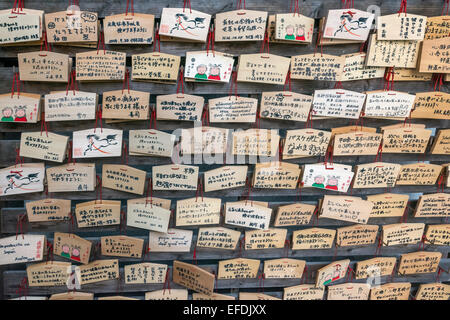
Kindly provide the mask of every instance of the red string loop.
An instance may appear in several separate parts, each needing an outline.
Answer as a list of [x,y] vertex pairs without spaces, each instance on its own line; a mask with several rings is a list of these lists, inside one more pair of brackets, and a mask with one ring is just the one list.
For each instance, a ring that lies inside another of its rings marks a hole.
[[106,53],[105,42],[104,37],[104,33],[105,32],[101,31],[100,30],[99,37],[97,48],[97,56],[100,50],[100,46],[101,44],[104,52],[105,55]]
[[24,277],[21,281],[17,290],[16,289],[16,293],[19,295],[19,299],[20,298],[24,297],[25,301],[28,295],[29,286],[28,283],[28,278],[26,277]]
[[[40,47],[40,51],[42,51],[43,47],[46,49],[43,51],[52,51],[50,43],[48,43],[47,34],[45,30],[43,31],[42,32],[42,36],[43,42],[42,42]],[[46,55],[42,55],[40,56],[44,56]]]
[[129,70],[127,67],[126,70],[125,75],[123,81],[122,94],[123,94],[125,87],[126,84],[127,86],[127,90],[129,95],[130,93],[130,77]]
[[285,90],[287,84],[290,92],[292,91],[291,80],[291,74],[290,70],[289,70],[286,76],[285,85],[284,83],[283,91],[287,91]]
[[163,296],[165,293],[166,287],[168,290],[170,295],[171,291],[170,286],[170,281],[169,277],[170,267],[168,267],[167,270],[165,279],[163,287]]
[[[152,178],[149,177],[147,180],[147,185],[146,198],[145,205],[146,207],[149,202],[150,204],[152,209],[153,207],[153,195],[152,182]],[[150,196],[150,201],[149,198],[149,194]]]
[[[236,9],[238,10],[242,9],[244,10],[246,9],[246,5],[245,0],[241,1],[243,0],[238,0],[237,3]],[[242,3],[243,1],[243,5]]]
[[102,204],[102,179],[98,176],[100,175],[96,175],[97,186],[96,191],[96,203],[98,199]]
[[[265,49],[265,45],[267,44],[267,50],[266,48],[267,54],[270,54],[269,42],[269,38],[267,30],[265,32],[264,39],[262,43],[261,50],[260,48],[260,53],[263,54]],[[268,57],[261,56],[261,57],[266,58]]]
[[12,85],[11,92],[11,97],[12,99],[15,93],[15,88],[17,88],[17,96],[19,99],[20,95],[20,79],[19,72],[14,72],[13,75]]
[[184,94],[184,80],[183,75],[184,69],[182,65],[180,68],[179,76],[177,80],[177,89],[176,93],[179,94],[179,91],[181,87],[181,92],[183,96]]
[[189,0],[184,0],[183,11],[184,13],[185,11],[185,9],[187,4],[189,5],[190,13],[192,13],[191,5],[191,1]]
[[24,239],[24,223],[27,217],[26,214],[21,214],[17,217],[16,230],[16,241],[18,238],[19,232],[22,236],[22,239]]
[[42,111],[41,116],[41,127],[40,131],[41,137],[44,129],[46,133],[47,138],[48,136],[48,126],[46,121],[45,120],[45,113],[46,112]]
[[441,14],[441,16],[443,16],[445,11],[445,15],[448,15],[449,14],[450,0],[444,0],[444,3],[443,8]]
[[103,105],[99,104],[96,113],[96,117],[95,121],[94,134],[96,131],[98,122],[100,123],[101,133],[103,133],[103,129],[102,112],[102,106]]
[[231,98],[233,90],[234,88],[234,94],[236,98],[237,99],[238,99],[237,88],[237,73],[236,71],[232,71],[230,84],[229,93],[229,100],[231,100]]
[[[131,15],[134,16],[134,4],[133,0],[131,0],[131,8],[130,6],[131,11]],[[128,11],[130,3],[130,0],[127,0],[125,15],[127,16],[128,15]]]
[[443,84],[444,74],[433,74],[432,78],[432,82],[434,82],[434,91],[441,91],[441,86],[443,86]]
[[292,12],[295,17],[296,12],[299,16],[300,15],[300,11],[299,2],[298,0],[291,0],[290,11],[291,12]]
[[398,12],[399,16],[401,13],[405,13],[406,15],[407,9],[407,0],[401,0],[400,8]]
[[215,32],[214,25],[211,25],[209,31],[208,30],[208,35],[206,44],[206,48],[207,56],[209,56],[209,51],[210,47],[213,54],[213,57],[215,57],[214,42],[215,38],[214,40]]
[[158,52],[160,52],[160,40],[159,29],[159,25],[158,23],[155,31],[155,39],[153,48],[153,52],[157,51],[156,50],[156,44],[158,47]]

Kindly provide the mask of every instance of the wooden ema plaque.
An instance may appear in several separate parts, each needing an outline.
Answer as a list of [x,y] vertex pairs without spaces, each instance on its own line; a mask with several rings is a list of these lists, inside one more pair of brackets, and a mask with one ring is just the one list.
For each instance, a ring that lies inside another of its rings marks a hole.
[[239,292],[239,300],[280,300],[282,299],[273,296],[261,293],[247,292]]
[[237,81],[240,82],[265,83],[272,84],[276,84],[280,85],[285,83],[287,74],[289,70],[291,59],[281,56],[265,53],[260,53],[256,54],[242,54],[239,56],[237,68]]
[[152,198],[131,199],[127,200],[127,226],[160,232],[167,232],[171,213],[170,208],[171,200],[161,199],[152,197]]
[[342,227],[337,229],[336,242],[337,246],[341,247],[352,246],[361,246],[373,244],[375,243],[378,233],[379,225],[354,225],[347,227]]
[[125,283],[128,284],[159,284],[164,283],[167,271],[168,266],[166,264],[148,263],[140,263],[136,264],[124,265]]
[[394,77],[395,81],[431,81],[432,75],[432,74],[423,73],[419,73],[416,69],[404,68],[395,68],[394,71]]
[[256,278],[257,276],[260,265],[260,260],[251,259],[243,258],[236,258],[234,259],[224,260],[220,260],[218,266],[218,275],[217,279],[243,279]]
[[399,217],[403,216],[406,207],[409,199],[408,195],[388,193],[372,195],[367,196],[367,200],[372,202],[373,206],[372,210],[370,214],[370,218],[385,217]]
[[353,181],[353,188],[372,188],[393,187],[396,185],[396,181],[402,166],[402,165],[394,163],[378,162],[374,162],[376,163],[360,164],[356,166],[356,170],[355,177]]
[[432,225],[431,224],[427,226],[427,227],[425,235],[425,243],[428,243],[434,245],[443,245],[447,246],[450,245],[450,224],[446,224]]
[[60,121],[85,120],[95,120],[95,113],[97,105],[97,94],[95,93],[75,90],[69,92],[59,91],[44,95],[45,101],[45,119],[47,122]]
[[5,196],[17,194],[21,194],[44,191],[45,168],[44,163],[25,163],[18,165],[0,169],[0,196]]
[[240,166],[225,166],[215,169],[204,172],[204,191],[207,192],[227,189],[240,187],[244,187],[246,180],[247,176],[248,166],[244,165]]
[[308,228],[310,229],[297,230],[293,231],[292,241],[293,240],[292,246],[292,250],[301,250],[324,249],[328,249],[332,247],[336,233],[336,229]]
[[317,164],[305,164],[303,170],[301,182],[302,182],[302,187],[311,187],[328,190],[332,190],[342,192],[347,192],[348,188],[352,181],[354,173],[350,170],[352,170],[351,166],[342,165],[338,164],[324,164],[321,163]]
[[37,52],[18,53],[18,60],[20,79],[22,81],[56,82],[68,82],[69,74],[72,67],[72,61],[69,55],[47,51],[35,51]]
[[295,204],[286,205],[278,207],[276,216],[274,222],[274,227],[305,225],[309,223],[317,206],[308,204],[300,203],[293,203]]
[[152,172],[153,190],[196,190],[197,188],[198,176],[199,168],[196,166],[180,165],[175,164],[171,165],[153,166],[152,168]]
[[445,38],[430,40],[424,40],[422,44],[422,48],[418,68],[419,72],[428,73],[450,73],[450,64],[448,60],[448,56],[450,55],[450,47],[448,44],[449,40],[446,36]]
[[213,294],[215,280],[215,276],[203,269],[197,266],[175,260],[173,263],[173,282],[181,285],[198,292],[209,295]]
[[320,217],[334,219],[344,221],[352,222],[362,224],[366,224],[373,206],[372,202],[365,200],[363,200],[359,197],[343,196],[339,196],[325,195],[323,199],[322,206],[320,210]]
[[69,163],[59,166],[51,167],[46,169],[47,186],[50,193],[57,192],[94,191],[96,184],[95,163]]
[[91,51],[76,53],[76,79],[80,81],[119,81],[124,79],[126,66],[126,53],[106,50],[101,50],[97,51]]
[[345,59],[344,57],[325,54],[308,54],[304,55],[291,56],[291,79],[298,79],[324,81],[339,81],[341,77],[345,63]]
[[31,222],[60,221],[67,221],[71,218],[69,218],[71,210],[71,200],[57,199],[50,198],[34,201],[30,201],[25,203],[27,213],[28,221]]
[[269,227],[272,211],[272,209],[257,204],[250,201],[244,201],[242,202],[227,202],[225,205],[225,223],[227,224],[255,229],[263,230],[267,230]]
[[139,238],[125,236],[123,235],[116,236],[107,236],[101,237],[101,254],[104,256],[122,257],[141,258],[143,248],[144,240]]
[[343,89],[327,89],[325,90],[315,90],[312,110],[316,116],[321,116],[337,118],[359,119],[361,112],[366,96],[365,94]]
[[342,284],[334,285],[328,287],[328,293],[327,300],[368,300],[371,288],[369,283],[346,283]]
[[151,252],[190,252],[191,247],[193,232],[192,230],[185,230],[179,229],[169,228],[166,233],[150,231],[149,235],[148,250]]
[[236,298],[232,296],[221,294],[216,293],[212,293],[210,296],[203,294],[194,292],[192,295],[192,300],[204,300],[202,301],[209,300],[236,300]]
[[403,245],[408,244],[416,244],[422,240],[422,236],[424,232],[425,223],[397,223],[399,224],[382,225],[382,242],[383,246]]
[[203,154],[212,155],[225,154],[227,150],[229,131],[228,129],[212,127],[203,126],[187,129],[181,129],[181,151],[183,155],[187,155],[194,154],[194,155]]
[[0,94],[1,113],[1,117],[0,122],[25,123],[36,123],[40,120],[41,112],[40,104],[41,94],[33,94],[29,93],[17,92],[12,95],[10,94]]
[[285,247],[285,242],[287,233],[287,229],[271,228],[265,230],[245,230],[245,250],[266,249],[279,249]]
[[71,262],[63,262],[52,261],[48,262],[40,263],[28,265],[26,270],[28,279],[28,285],[31,287],[40,286],[38,287],[58,286],[62,286],[66,285],[68,280],[71,273]]
[[263,156],[268,157],[273,157],[277,152],[279,145],[280,137],[277,129],[248,129],[244,131],[233,131],[232,134],[233,139],[232,152],[233,156],[234,155]]
[[241,41],[260,41],[264,40],[268,12],[242,9],[230,11],[215,14],[215,24],[214,33],[216,42]]
[[133,12],[132,14],[119,14],[105,17],[103,21],[104,29],[105,44],[124,44],[128,45],[141,44],[149,44],[153,43],[154,23],[154,15]]
[[235,250],[242,232],[231,229],[219,226],[221,227],[217,227],[199,228],[196,246],[198,247],[216,249]]
[[273,92],[262,92],[261,98],[260,117],[263,118],[283,120],[288,120],[306,122],[312,105],[312,96],[302,94],[289,91],[277,91]]
[[441,16],[429,17],[427,17],[426,29],[425,31],[424,40],[430,40],[443,38],[448,36],[450,31],[450,25],[448,22],[450,18],[450,16],[446,15],[446,16],[442,15]]
[[420,92],[416,93],[414,103],[413,110],[411,113],[411,118],[432,119],[441,119],[450,120],[450,94],[448,93],[436,91],[432,91],[430,92]]
[[431,130],[427,129],[411,128],[405,127],[403,128],[391,129],[383,131],[383,145],[382,147],[383,153],[425,153],[431,134]]
[[351,8],[353,9],[347,9],[329,10],[325,23],[323,37],[327,38],[346,39],[351,40],[366,41],[370,31],[375,15],[371,13]]
[[280,40],[287,43],[294,43],[298,42],[303,43],[312,43],[312,40],[314,32],[314,19],[297,13],[286,13],[282,14],[275,14],[275,28],[274,33],[275,39]]
[[437,270],[442,254],[441,252],[432,252],[421,251],[417,252],[403,254],[401,256],[400,261],[398,269],[398,274],[403,275],[411,274],[428,273],[433,273]]
[[109,260],[96,260],[88,264],[84,265],[77,266],[75,269],[75,273],[78,279],[78,283],[81,285],[109,280],[119,279],[119,264],[118,259],[111,259]]
[[412,14],[404,12],[402,13],[380,16],[377,20],[377,40],[413,40],[420,41],[424,39],[427,21],[427,17],[425,16]]
[[318,269],[315,283],[317,287],[324,287],[337,281],[345,277],[350,262],[349,258],[344,260],[336,261],[323,267]]
[[264,275],[265,279],[278,279],[297,278],[301,278],[303,274],[306,265],[306,261],[302,260],[295,259],[281,258],[283,259],[265,260],[264,263]]
[[210,225],[219,224],[220,220],[221,206],[221,198],[196,197],[198,198],[190,198],[182,200],[177,200],[176,209],[176,227],[183,226]]
[[437,134],[434,139],[433,145],[432,145],[430,153],[433,154],[450,154],[450,129],[446,129],[442,130],[439,130]]
[[61,135],[50,132],[22,132],[20,142],[20,156],[25,157],[49,161],[58,162],[62,163],[66,155],[67,148],[68,136]]
[[116,225],[120,224],[120,220],[121,202],[114,200],[93,200],[95,201],[90,201],[76,204],[75,211],[77,222],[79,228],[92,227],[98,227],[112,225]]
[[129,130],[129,154],[135,156],[149,156],[172,157],[173,150],[176,136],[165,132],[153,129],[148,129],[144,130]]
[[185,94],[171,94],[167,95],[158,95],[156,98],[157,120],[169,120],[192,121],[200,121],[204,105],[204,99],[202,96],[198,96]]
[[415,99],[415,95],[411,95],[403,92],[389,90],[389,91],[378,91],[371,91],[367,92],[367,98],[365,104],[365,117],[386,118],[394,118],[403,119],[409,116]]
[[122,154],[122,143],[123,131],[121,130],[104,128],[102,129],[90,129],[78,131],[73,131],[73,150],[72,155],[74,159],[81,158],[111,157],[120,157]]
[[113,91],[103,92],[102,107],[102,119],[142,120],[149,119],[149,112],[150,108],[149,104],[150,98],[150,93],[141,91],[129,90],[115,90]]
[[283,300],[323,300],[325,289],[324,287],[318,288],[313,284],[305,284],[289,287],[284,288]]
[[98,15],[96,12],[92,12],[76,10],[66,10],[68,11],[63,11],[45,14],[45,20],[48,42],[58,44],[75,45],[96,44],[98,37],[98,24],[99,26]]
[[418,202],[414,213],[414,217],[444,217],[450,215],[450,194],[446,193],[436,193],[432,194],[425,194],[420,197]]
[[188,51],[186,54],[186,61],[184,69],[184,76],[186,81],[218,82],[223,82],[228,83],[231,77],[234,61],[233,56],[228,54],[216,51],[208,52],[210,51]]
[[[334,138],[334,142],[333,155],[337,156],[341,156],[348,155],[346,156],[359,155],[376,155],[378,151],[382,138],[382,134],[378,133],[359,131],[354,132],[341,134],[336,134]],[[383,149],[384,152],[384,146]]]
[[38,235],[22,234],[22,235],[6,237],[0,239],[0,265],[7,265],[19,263],[23,263],[39,261],[43,260],[44,248],[46,243],[46,239],[44,235]]
[[420,284],[415,297],[415,300],[445,300],[445,301],[449,300],[450,296],[450,285],[441,283],[430,283],[426,284]]
[[396,257],[377,257],[362,261],[358,261],[356,264],[355,279],[363,279],[376,277],[389,276],[391,275],[393,271],[397,261]]
[[88,293],[76,291],[69,291],[65,293],[60,293],[51,295],[49,299],[50,300],[66,300],[70,301],[75,300],[94,300],[94,293]]
[[331,138],[331,133],[327,131],[315,129],[299,129],[295,130],[286,130],[286,137],[283,150],[283,159],[291,159],[295,158],[319,156],[324,156],[325,154]]
[[145,300],[188,300],[188,290],[184,289],[165,289],[163,290],[158,290],[150,292],[146,292],[145,295]]
[[142,195],[144,191],[144,187],[146,178],[146,171],[140,170],[126,165],[104,164],[102,168],[102,187],[126,192],[136,194]]
[[267,163],[257,163],[255,166],[253,178],[253,187],[257,188],[290,189],[296,189],[301,171],[299,165],[285,162],[269,162]]
[[54,232],[54,254],[69,259],[73,261],[80,262],[84,264],[88,264],[92,246],[91,242],[80,237],[74,234],[66,233]]
[[366,66],[383,67],[408,68],[415,69],[418,61],[419,51],[421,42],[413,40],[378,40],[376,33],[369,36],[368,48],[366,62]]
[[10,44],[13,45],[15,44],[30,45],[41,41],[42,35],[42,24],[44,15],[44,11],[38,10],[20,8],[20,10],[12,8],[11,9],[0,10],[0,45]]
[[347,81],[364,80],[371,79],[380,78],[384,77],[385,67],[367,66],[365,63],[366,57],[366,53],[355,53],[343,55],[345,62],[342,75],[340,81]]
[[435,185],[443,169],[443,166],[439,165],[423,163],[414,163],[410,164],[402,165],[398,176],[396,184],[399,185]]
[[[267,30],[269,41],[269,43],[280,43],[298,45],[307,45],[308,43],[309,42],[301,41],[300,39],[296,41],[290,40],[282,40],[276,39],[276,14],[272,14],[268,16],[267,23]],[[290,13],[291,16],[293,16],[293,13]],[[298,12],[296,16],[299,16]],[[281,32],[285,32],[287,30],[285,30]],[[283,15],[285,14],[281,14],[279,15]]]
[[132,71],[131,73],[133,81],[145,81],[167,83],[176,83],[179,71],[181,57],[179,56],[158,52],[138,54],[132,55]]
[[254,98],[243,97],[235,96],[227,96],[229,97],[224,97],[212,99],[209,99],[208,103],[209,115],[209,121],[213,123],[254,123],[256,119],[256,116],[258,104],[258,100]]
[[167,36],[175,38],[177,41],[190,40],[197,42],[206,42],[211,18],[211,15],[195,10],[186,10],[182,8],[164,8],[162,9],[159,33],[162,36]]

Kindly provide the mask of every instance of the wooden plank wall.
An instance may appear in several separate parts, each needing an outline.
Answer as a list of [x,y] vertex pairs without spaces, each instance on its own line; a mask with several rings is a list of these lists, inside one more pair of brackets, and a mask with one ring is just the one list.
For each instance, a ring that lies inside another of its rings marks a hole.
[[[317,250],[289,251],[288,256],[305,259],[310,272],[306,282],[313,283],[314,270],[336,259],[347,257],[352,260],[352,267],[356,261],[373,257],[376,247],[370,246]],[[25,212],[23,200],[35,200],[45,198],[44,192],[25,195],[14,195],[0,198],[1,215],[0,226],[1,237],[15,234],[17,217]],[[12,123],[3,123],[0,128],[0,168],[14,164],[15,150],[19,143],[21,131],[40,131],[40,124],[17,125]],[[122,277],[117,281],[109,281],[83,286],[84,292],[94,292],[97,296],[114,295],[118,292],[128,296],[143,298],[144,292],[161,289],[163,285],[125,285]],[[1,93],[7,92],[11,86],[13,68],[17,66],[17,52],[38,51],[39,47],[0,47],[0,83]],[[6,299],[17,296],[16,290],[25,273],[25,264],[17,264],[0,268],[0,298]],[[269,201],[271,207],[275,209],[280,205],[294,203],[297,197],[296,190],[254,190],[251,197],[255,200]],[[340,8],[341,0],[300,0],[301,12],[316,19],[316,29],[320,17],[326,16],[329,9]],[[82,10],[97,11],[101,20],[104,16],[125,12],[125,0],[85,1],[81,0]],[[217,284],[218,292],[237,296],[238,291],[259,291],[258,279],[241,280],[219,280]],[[185,93],[203,95],[206,99],[227,95],[230,84],[212,84],[186,83]],[[218,260],[239,257],[239,250],[229,252],[197,249],[198,265],[211,270],[216,269]],[[408,12],[430,16],[440,16],[444,0],[408,0]],[[135,12],[155,14],[158,22],[163,7],[182,7],[182,0],[135,1]],[[290,0],[246,0],[247,9],[266,10],[271,14],[289,12]],[[192,8],[212,14],[235,9],[236,1],[228,0],[213,1],[207,0],[192,0]],[[257,42],[240,43],[216,43],[215,50],[231,53],[235,55],[259,52],[261,43]],[[69,228],[68,223],[25,223],[27,232],[44,234],[52,241],[54,231],[68,232]],[[357,0],[354,5],[358,9],[367,10],[371,4],[380,7],[382,15],[393,13],[399,9],[400,0]],[[270,53],[286,56],[310,53],[314,51],[314,45],[291,45],[270,43]],[[141,82],[132,82],[133,89],[151,92],[151,103],[155,104],[155,95],[176,93],[176,86]],[[25,7],[50,12],[66,10],[67,0],[25,0]],[[141,260],[171,264],[174,259],[192,262],[193,247],[190,253],[149,253]],[[120,234],[119,226],[82,229],[75,228],[76,234],[98,243],[102,235]],[[94,127],[94,121],[51,123],[48,130],[70,136],[72,131]],[[283,86],[239,83],[238,88],[239,95],[260,98],[260,92],[281,90]],[[314,89],[332,88],[333,82],[293,80],[293,91],[312,95]],[[185,51],[205,49],[203,44],[162,42],[160,51],[185,56]],[[152,165],[169,164],[171,159],[129,156],[129,164],[147,171],[150,177]],[[283,287],[300,284],[300,279],[266,280],[264,292],[278,297],[282,296]],[[403,186],[392,188],[393,193],[411,193],[410,206],[414,208],[418,194],[436,192],[436,186]],[[383,79],[343,82],[344,88],[359,91],[383,89]],[[43,95],[53,90],[65,90],[65,84],[26,82],[22,90]],[[413,294],[419,283],[435,282],[436,273],[422,275],[385,277],[381,282],[396,281],[409,281],[413,283]],[[395,90],[413,93],[432,90],[432,82],[395,82]],[[272,120],[261,120],[261,128],[278,128],[284,137],[286,129],[304,128],[304,123]],[[285,249],[244,251],[242,257],[269,259],[285,257]],[[80,90],[101,93],[106,90],[122,89],[122,83],[80,83]],[[207,196],[220,196],[223,202],[240,200],[247,193],[245,188],[207,193]],[[127,53],[127,66],[131,66],[131,54],[153,51],[152,46],[127,46],[117,45],[106,48]],[[95,199],[95,192],[59,193],[52,196],[72,200],[73,207],[78,202]],[[103,125],[109,128],[120,128],[124,130],[124,141],[128,140],[128,129],[144,129],[148,127],[148,121],[131,122]],[[383,248],[381,254],[385,256],[394,256],[418,250],[418,244]],[[325,129],[351,124],[347,119],[313,120],[313,127]],[[359,52],[359,45],[324,46],[324,53],[339,54]],[[325,194],[334,192],[315,189],[304,189],[301,201],[315,203]],[[193,192],[156,191],[153,196],[171,198],[175,207],[176,200],[194,196]],[[178,128],[189,128],[193,124],[186,122],[158,121],[156,128],[170,132]],[[383,161],[402,163],[419,160],[417,155],[384,154]],[[126,200],[135,197],[131,194],[104,189],[103,199],[120,199],[125,210]],[[373,156],[335,157],[335,161],[354,165],[373,161]],[[34,287],[29,290],[29,295],[47,295],[68,290],[63,287]],[[426,250],[443,252],[442,268],[449,270],[448,247],[429,245]],[[414,119],[413,123],[425,123],[430,128],[449,128],[449,121]],[[334,228],[351,224],[329,219],[319,219],[318,226]],[[69,53],[73,58],[76,53],[88,50],[74,47],[54,46],[54,52]],[[421,219],[412,217],[410,212],[408,222],[423,222],[427,224],[445,223],[446,219],[438,218]],[[428,150],[424,160],[439,164],[450,162],[447,156],[430,155]],[[364,125],[376,127],[396,123],[390,120],[365,120]],[[385,189],[355,189],[352,194],[361,195],[384,193]],[[148,232],[128,227],[127,234],[148,240]],[[369,219],[369,224],[386,224],[399,222],[399,218]],[[122,163],[120,158],[95,159],[99,175],[102,163]],[[294,163],[316,163],[317,158],[287,160]],[[0,0],[0,9],[11,8],[12,1]],[[246,128],[250,126],[232,124],[216,124],[228,128]],[[120,259],[120,266],[139,261],[135,259]],[[450,279],[449,273],[442,273],[441,280],[447,283]],[[307,225],[289,229],[288,237],[292,236],[292,230],[311,227]],[[448,92],[449,86],[446,82],[441,90]],[[200,165],[200,172],[205,171],[206,165]],[[99,253],[93,252],[94,258],[100,258]],[[216,168],[221,165],[211,165],[208,169]],[[196,238],[196,227],[194,231],[194,245]],[[45,163],[51,167],[55,163]],[[253,172],[250,165],[249,176]]]

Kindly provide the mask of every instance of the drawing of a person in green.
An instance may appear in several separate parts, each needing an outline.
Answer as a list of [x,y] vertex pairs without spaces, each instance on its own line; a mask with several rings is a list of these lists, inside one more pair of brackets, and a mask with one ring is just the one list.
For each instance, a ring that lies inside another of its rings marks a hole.
[[71,258],[70,252],[70,248],[69,245],[65,244],[62,247],[62,249],[61,256],[69,259]]
[[200,80],[207,80],[207,74],[206,76],[207,66],[205,64],[201,64],[199,65],[198,65],[196,69],[197,69],[197,74],[195,75],[195,79]]
[[325,181],[325,177],[321,175],[319,175],[314,177],[314,183],[311,185],[314,187],[320,188],[324,188],[325,187],[324,183]]
[[295,34],[294,36],[295,29],[293,25],[288,25],[286,28],[286,32],[285,39],[288,40],[295,40]]
[[13,109],[11,107],[7,107],[3,109],[2,110],[2,116],[1,121],[7,122],[14,121],[13,113]]

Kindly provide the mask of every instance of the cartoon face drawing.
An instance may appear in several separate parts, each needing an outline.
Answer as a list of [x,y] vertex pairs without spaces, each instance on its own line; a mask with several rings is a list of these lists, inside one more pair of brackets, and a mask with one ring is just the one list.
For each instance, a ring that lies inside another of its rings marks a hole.
[[218,64],[214,64],[210,66],[210,76],[209,74],[208,79],[213,80],[220,80],[220,66],[216,65]]
[[319,175],[314,177],[314,183],[312,185],[313,187],[324,188],[325,177],[321,175]]
[[289,25],[285,27],[286,32],[285,39],[288,40],[295,40],[295,34],[294,36],[295,29],[293,25]]
[[13,109],[10,107],[6,107],[2,109],[2,117],[1,121],[14,121],[13,114]]
[[305,39],[305,29],[303,25],[297,28],[296,36],[296,40],[304,41]]
[[15,113],[15,117],[14,121],[26,122],[27,121],[26,116],[26,108],[24,107],[18,106],[20,107],[16,107]]
[[65,244],[63,244],[62,247],[61,257],[62,256],[70,259],[70,252],[69,254],[70,249],[69,245]]
[[207,66],[205,64],[201,64],[196,67],[197,72],[195,76],[196,79],[202,80],[206,80],[207,78],[206,71],[207,73]]
[[360,29],[364,29],[368,28],[367,23],[368,17],[360,17],[360,18],[356,20],[353,16],[357,13],[350,10],[342,13],[340,17],[340,25],[336,31],[335,30],[334,36],[335,36],[339,33],[348,33],[354,36],[360,37],[359,36],[359,35],[351,31],[355,31]]
[[325,188],[327,189],[334,190],[338,190],[338,178],[334,176],[332,176],[328,178],[327,184]]
[[70,258],[73,260],[80,261],[80,249],[79,247],[76,247],[72,248],[72,253]]

